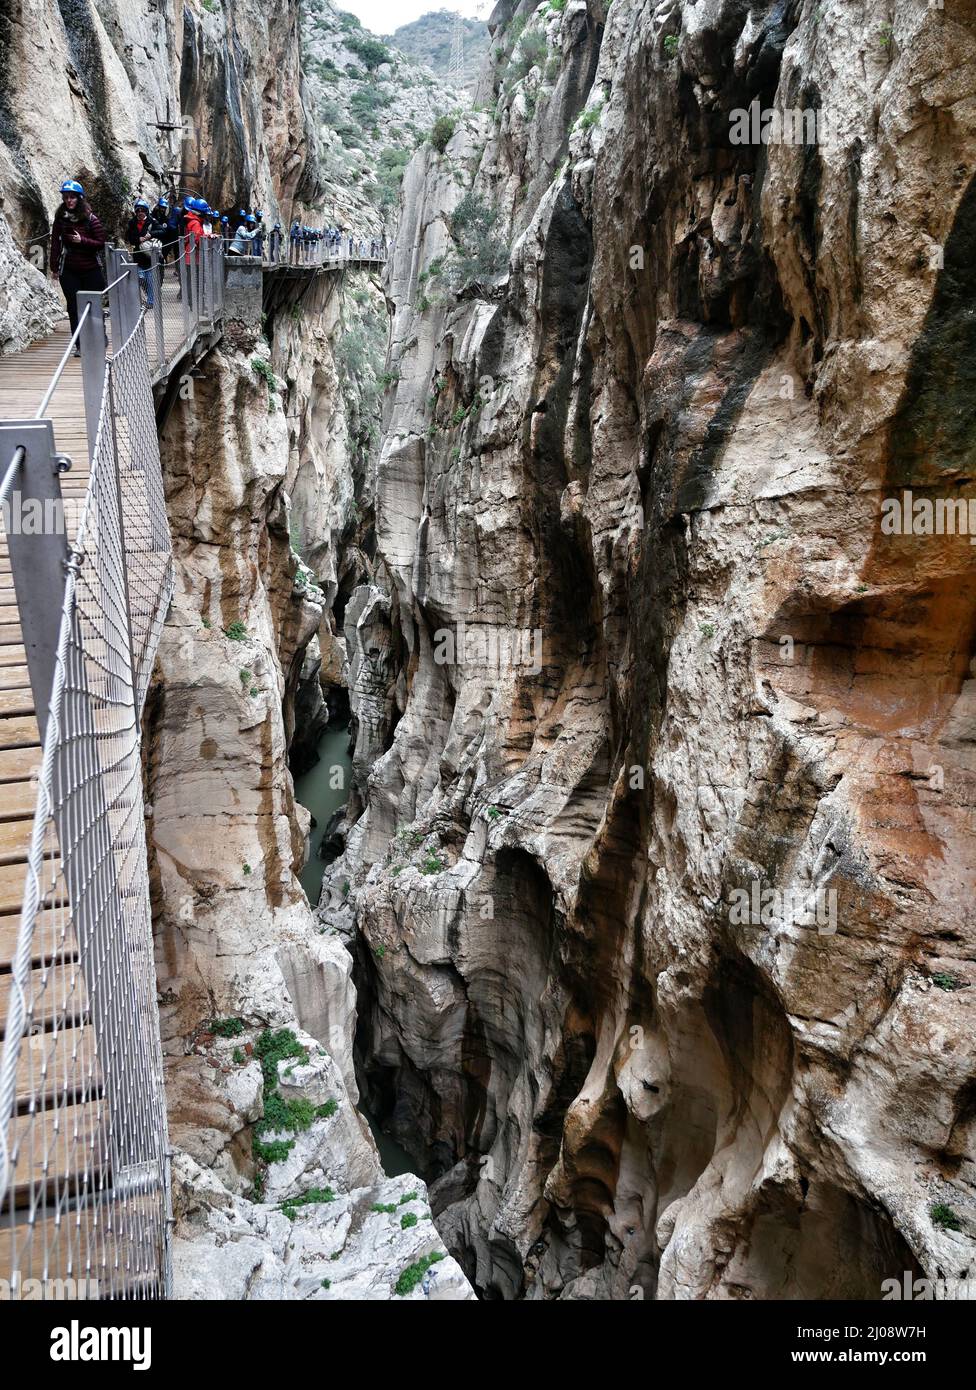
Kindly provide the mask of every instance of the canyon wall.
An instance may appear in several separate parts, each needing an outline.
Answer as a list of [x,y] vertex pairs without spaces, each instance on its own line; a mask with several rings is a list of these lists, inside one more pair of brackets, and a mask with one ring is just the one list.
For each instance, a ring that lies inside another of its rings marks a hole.
[[[354,497],[362,481],[359,407],[336,345],[369,307],[346,299],[346,279],[326,276],[266,287],[251,330],[239,321],[159,408],[161,455],[176,565],[176,589],[147,703],[143,742],[160,1012],[174,1181],[174,1293],[177,1298],[470,1299],[474,1294],[431,1223],[424,1182],[408,1173],[388,1180],[359,1103],[352,1056],[355,1002],[349,953],[312,911],[296,877],[305,857],[309,816],[295,803],[289,760],[300,724],[307,761],[326,716],[322,685],[341,682],[343,646],[330,611],[340,585],[342,538],[354,529]],[[267,6],[244,0],[232,6],[15,0],[0,7],[0,275],[0,347],[8,353],[43,335],[63,315],[63,304],[30,257],[30,243],[45,232],[64,176],[78,177],[114,240],[135,194],[160,191],[169,138],[154,121],[185,122],[192,135],[179,149],[185,166],[204,171],[198,190],[224,207],[245,199],[284,221],[318,196],[315,144],[306,121],[297,0]]]
[[[426,145],[408,167],[388,291],[395,307],[386,431],[374,478],[377,562],[346,608],[360,815],[323,894],[335,913],[347,882],[358,927],[359,1057],[369,1101],[427,1176],[440,1230],[482,1297],[879,1298],[882,1278],[921,1269],[931,1278],[971,1278],[974,1253],[973,923],[975,554],[966,535],[890,534],[881,505],[907,487],[926,500],[963,498],[972,478],[976,3],[847,4],[569,0],[562,9],[502,2],[491,19],[495,57],[443,154]],[[755,140],[747,122],[754,110],[814,112],[817,138]],[[734,111],[745,113],[747,144],[731,140]]]

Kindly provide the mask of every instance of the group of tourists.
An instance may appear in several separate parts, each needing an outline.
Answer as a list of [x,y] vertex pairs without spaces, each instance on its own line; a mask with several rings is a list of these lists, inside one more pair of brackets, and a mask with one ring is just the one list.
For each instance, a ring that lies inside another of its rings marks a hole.
[[323,259],[385,259],[388,245],[385,235],[381,238],[358,237],[336,226],[313,228],[305,226],[296,220],[291,226],[289,236],[290,241],[289,256],[290,263],[295,264]]
[[[148,308],[154,308],[156,291],[152,270],[152,252],[158,250],[160,280],[167,262],[177,262],[181,240],[186,264],[191,264],[203,240],[220,237],[227,256],[256,256],[275,264],[284,262],[284,235],[278,221],[268,229],[261,209],[240,208],[235,215],[222,214],[201,196],[187,195],[181,199],[160,194],[153,205],[141,195],[136,197],[123,234],[137,268]],[[103,254],[107,233],[85,196],[83,184],[70,179],[61,184],[61,203],[54,217],[51,234],[50,273],[59,280],[66,302],[73,336],[78,326],[77,293],[106,289]],[[384,259],[389,248],[386,239],[359,237],[337,226],[312,228],[295,221],[289,231],[289,264],[299,264],[333,258]]]

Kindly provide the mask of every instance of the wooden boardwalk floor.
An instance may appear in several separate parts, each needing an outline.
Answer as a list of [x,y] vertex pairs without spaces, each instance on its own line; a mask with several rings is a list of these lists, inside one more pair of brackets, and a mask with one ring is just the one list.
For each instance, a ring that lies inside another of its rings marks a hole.
[[[8,1135],[17,1148],[11,1188],[0,1210],[0,1280],[8,1279],[16,1266],[24,1278],[98,1278],[103,1288],[135,1288],[133,1271],[124,1266],[134,1250],[149,1272],[158,1266],[154,1244],[161,1226],[148,1212],[159,1207],[160,1192],[138,1198],[114,1187],[119,1178],[107,1156],[125,1142],[117,1128],[139,1123],[108,1102],[85,974],[92,966],[81,958],[61,872],[57,837],[50,822],[45,829],[43,903],[35,917],[29,981],[30,1023],[18,1055],[14,1115]],[[0,517],[0,1044],[4,1036],[8,1005],[14,994],[12,967],[18,941],[36,804],[36,776],[42,753],[5,532]],[[43,418],[52,421],[56,448],[72,460],[72,468],[61,476],[69,543],[90,480],[90,467],[81,360],[69,358]],[[15,355],[0,356],[0,420],[33,420],[70,341],[67,319],[48,338]],[[121,480],[128,519],[125,548],[141,579],[131,590],[133,625],[146,625],[153,613],[141,611],[160,591],[159,552],[141,515],[146,502],[141,471]],[[150,375],[160,381],[191,344],[175,272],[170,267],[160,288],[161,319],[149,311],[145,323]],[[132,708],[97,701],[93,710],[99,757],[106,768],[123,758],[131,737]],[[107,808],[120,883],[131,836],[124,823],[129,803],[124,797]],[[99,635],[89,632],[85,650],[98,652]]]

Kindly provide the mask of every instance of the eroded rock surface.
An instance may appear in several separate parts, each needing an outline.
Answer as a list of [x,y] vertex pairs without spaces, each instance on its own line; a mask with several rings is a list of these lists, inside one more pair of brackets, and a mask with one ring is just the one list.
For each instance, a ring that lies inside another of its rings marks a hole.
[[[440,1228],[479,1291],[503,1297],[814,1298],[879,1298],[882,1278],[909,1270],[966,1279],[976,1254],[973,1185],[973,656],[976,555],[967,536],[885,535],[881,504],[897,490],[956,499],[971,485],[975,5],[896,3],[884,18],[861,5],[570,2],[562,12],[498,5],[492,41],[512,55],[512,17],[544,35],[548,59],[485,76],[478,94],[498,107],[464,121],[442,158],[427,148],[408,169],[391,289],[397,371],[376,483],[377,584],[354,595],[346,616],[364,810],[331,881],[352,880],[361,935],[361,1042],[370,1102],[422,1165]],[[731,113],[812,107],[830,119],[832,139],[814,144],[731,144]],[[507,256],[450,282],[466,190],[494,213]],[[739,921],[731,908],[754,885],[781,895],[766,921]],[[438,659],[463,624],[472,638],[461,662]],[[824,904],[823,924],[800,925],[811,902]],[[957,1231],[932,1219],[936,1203],[954,1213]]]

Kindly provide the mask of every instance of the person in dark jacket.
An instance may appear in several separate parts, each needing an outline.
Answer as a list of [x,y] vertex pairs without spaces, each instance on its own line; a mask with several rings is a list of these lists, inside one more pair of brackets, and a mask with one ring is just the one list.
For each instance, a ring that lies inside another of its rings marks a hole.
[[147,308],[154,308],[154,286],[151,271],[151,255],[149,251],[141,249],[147,241],[161,241],[166,226],[156,221],[151,214],[148,202],[141,197],[135,200],[133,216],[129,220],[125,233],[125,240],[132,249],[134,262],[139,266],[139,276],[140,282],[146,293]]
[[79,292],[105,290],[106,283],[99,255],[106,242],[106,232],[85,198],[83,186],[75,180],[66,180],[61,187],[62,202],[54,217],[51,235],[51,274],[58,278],[65,297],[72,334],[76,331],[78,324],[77,297]]

